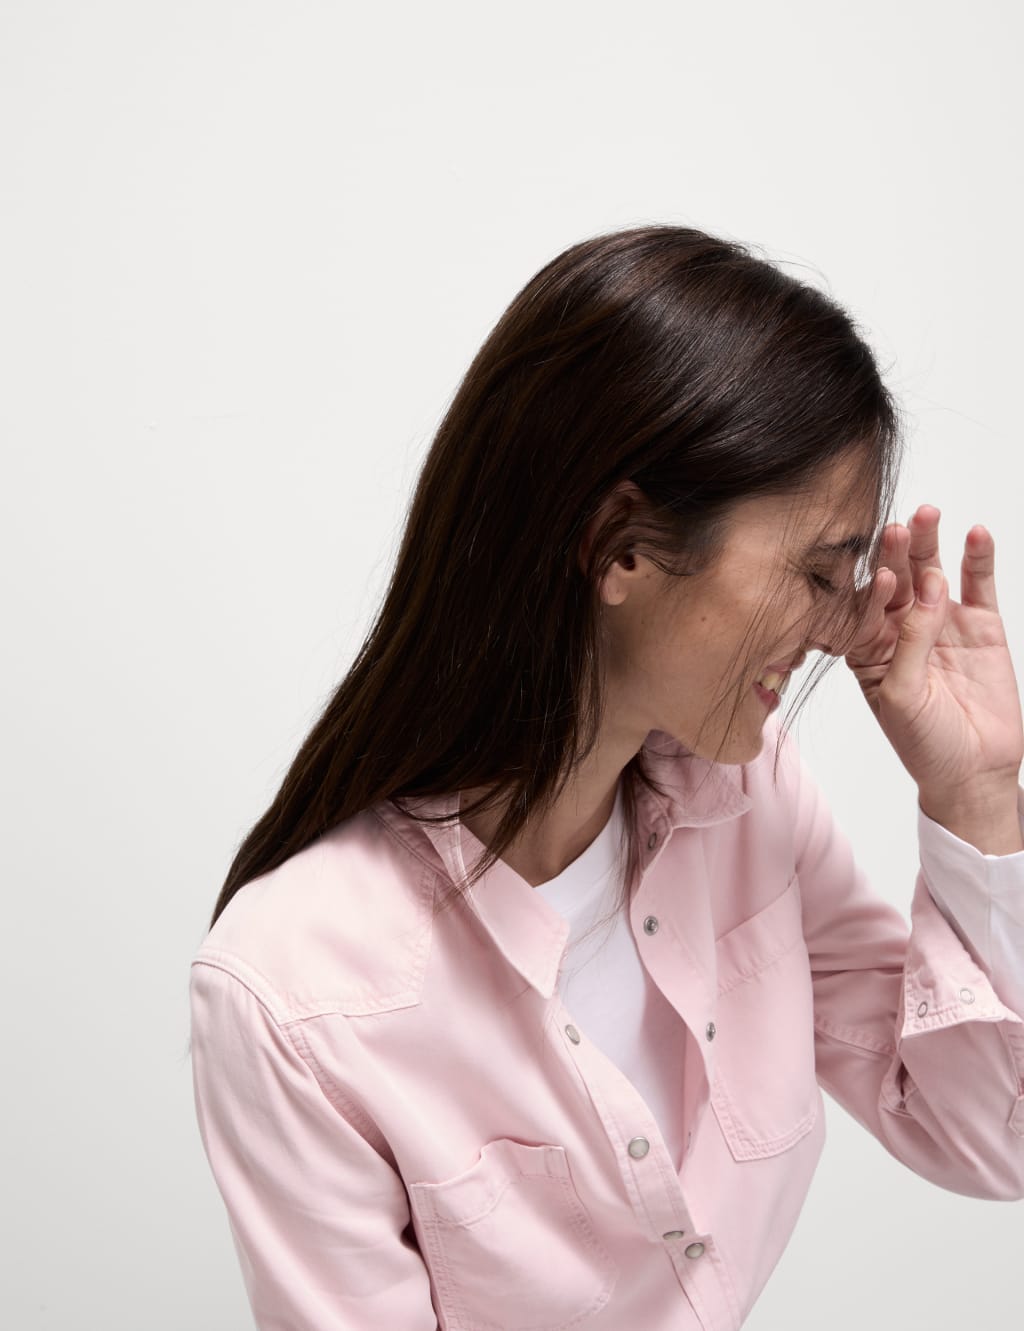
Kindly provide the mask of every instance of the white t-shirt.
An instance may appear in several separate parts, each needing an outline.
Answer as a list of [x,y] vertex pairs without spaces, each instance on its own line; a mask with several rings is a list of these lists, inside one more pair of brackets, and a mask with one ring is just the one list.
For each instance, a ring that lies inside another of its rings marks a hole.
[[643,968],[625,911],[620,909],[613,918],[585,937],[593,924],[611,911],[619,895],[625,870],[624,851],[620,854],[623,829],[622,793],[620,780],[611,817],[594,841],[561,874],[534,889],[570,924],[570,933],[558,983],[559,993],[576,1026],[628,1077],[651,1109],[678,1170],[683,1158],[683,1063],[686,1035],[685,1024]]

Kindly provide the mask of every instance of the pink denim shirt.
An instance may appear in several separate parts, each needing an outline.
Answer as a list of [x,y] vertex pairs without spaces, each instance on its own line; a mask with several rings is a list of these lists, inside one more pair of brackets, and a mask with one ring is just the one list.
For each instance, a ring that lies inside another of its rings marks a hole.
[[[461,825],[425,828],[386,801],[357,815],[235,895],[199,950],[191,970],[192,1051],[197,1112],[204,1148],[224,1202],[254,1315],[261,1331],[599,1331],[733,1331],[741,1325],[788,1242],[824,1145],[823,1087],[910,1169],[944,1188],[980,1198],[1024,1198],[1024,1027],[935,903],[927,885],[951,873],[923,832],[911,924],[871,891],[790,739],[774,786],[775,729],[769,724],[761,756],[743,767],[719,767],[693,757],[664,732],[651,731],[645,749],[669,801],[642,791],[638,816],[643,865],[628,913],[643,965],[680,1016],[678,1041],[664,1056],[684,1059],[686,1153],[678,1173],[647,1103],[560,1003],[556,982],[569,926],[528,883],[499,861],[466,901],[434,916],[436,897],[464,874]],[[457,811],[459,795],[416,802],[422,812]],[[981,878],[994,857],[975,856]]]

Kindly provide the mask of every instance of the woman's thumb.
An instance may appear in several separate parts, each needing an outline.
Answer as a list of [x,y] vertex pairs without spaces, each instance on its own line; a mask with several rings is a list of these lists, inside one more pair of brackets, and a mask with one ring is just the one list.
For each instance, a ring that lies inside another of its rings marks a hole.
[[898,640],[882,686],[888,702],[902,709],[910,706],[924,694],[927,684],[928,659],[945,622],[948,588],[942,569],[930,567],[922,575],[916,600],[902,622]]

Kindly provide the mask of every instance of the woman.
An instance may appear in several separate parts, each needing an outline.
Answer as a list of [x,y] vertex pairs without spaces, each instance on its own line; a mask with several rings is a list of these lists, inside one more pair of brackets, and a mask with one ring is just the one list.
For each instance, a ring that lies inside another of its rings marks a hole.
[[[1024,747],[1018,693],[995,598],[993,539],[982,526],[967,532],[957,603],[938,564],[938,510],[923,505],[907,526],[889,521],[899,453],[899,416],[866,345],[835,303],[739,246],[688,228],[646,225],[573,245],[526,283],[480,349],[442,422],[416,488],[394,574],[376,623],[266,811],[239,848],[192,969],[193,1057],[198,1118],[259,1327],[315,1331],[556,1328],[733,1329],[742,1323],[790,1237],[823,1144],[823,1087],[907,1166],[941,1187],[981,1198],[1024,1198],[1024,851],[1017,780]],[[921,862],[911,927],[870,889],[773,709],[808,652],[847,659],[881,728],[918,786]]]

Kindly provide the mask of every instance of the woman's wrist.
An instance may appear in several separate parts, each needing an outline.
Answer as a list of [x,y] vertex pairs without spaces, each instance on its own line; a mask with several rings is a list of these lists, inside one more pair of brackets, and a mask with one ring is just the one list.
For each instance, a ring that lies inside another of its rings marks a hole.
[[983,796],[980,792],[969,800],[960,797],[952,798],[919,790],[919,807],[925,815],[963,841],[972,845],[983,854],[1006,855],[1024,851],[1024,839],[1018,807],[1019,792],[1016,784],[1011,788]]

